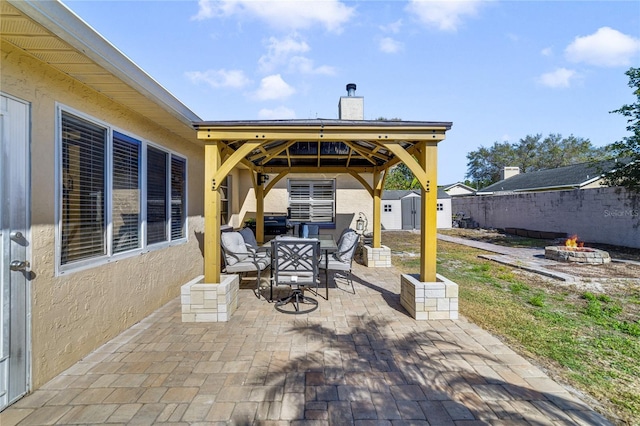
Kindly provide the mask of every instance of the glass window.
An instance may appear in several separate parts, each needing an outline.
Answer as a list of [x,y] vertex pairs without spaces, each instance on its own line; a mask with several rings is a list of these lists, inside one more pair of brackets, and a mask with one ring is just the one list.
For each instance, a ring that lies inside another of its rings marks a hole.
[[384,204],[383,209],[384,212],[392,212],[392,205],[390,204]]
[[186,201],[186,163],[185,159],[172,155],[171,160],[171,240],[175,240],[185,238],[186,234],[186,213],[185,209]]
[[295,222],[335,224],[335,180],[289,180],[289,206],[291,213],[291,220]]
[[61,120],[62,140],[62,174],[61,227],[61,257],[60,262],[63,266],[68,263],[98,256],[106,255],[105,237],[106,233],[104,197],[105,193],[105,178],[107,129],[63,112]]
[[147,147],[147,244],[152,244],[160,242],[167,241],[167,199],[168,153],[152,147]]
[[[58,206],[59,234],[59,263],[60,271],[81,267],[112,255],[141,249],[152,244],[185,239],[187,226],[186,193],[187,172],[186,159],[161,148],[152,146],[112,129],[108,126],[60,110],[60,159],[58,187],[61,195]],[[146,203],[146,216],[143,216],[142,202]],[[146,235],[142,225],[146,221]],[[146,149],[146,162],[142,161]],[[147,185],[144,193],[143,181]]]
[[223,182],[220,186],[220,211],[221,225],[228,225],[230,221],[231,215],[231,205],[230,200],[231,194],[232,176],[226,176]]
[[113,242],[113,254],[140,248],[140,187],[140,174],[141,142],[114,131],[113,142],[113,169],[112,210]]

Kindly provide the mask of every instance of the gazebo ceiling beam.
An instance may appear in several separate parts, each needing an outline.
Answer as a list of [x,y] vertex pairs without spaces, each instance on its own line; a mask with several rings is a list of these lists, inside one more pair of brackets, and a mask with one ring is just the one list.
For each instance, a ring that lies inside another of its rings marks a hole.
[[[314,165],[310,166],[309,165],[303,166],[295,166],[289,167],[284,165],[282,166],[264,166],[256,167],[255,170],[264,173],[280,173],[284,172],[291,173],[344,173],[346,172],[345,166],[322,166],[319,168]],[[349,170],[358,173],[372,173],[377,169],[376,167],[362,166],[349,166]]]
[[[233,156],[236,162],[258,172],[278,173],[283,172],[298,173],[344,173],[346,167],[356,173],[371,173],[375,170],[383,170],[408,159],[412,163],[416,144],[425,143],[436,143],[444,140],[446,131],[451,127],[444,123],[434,123],[426,126],[366,125],[321,125],[296,125],[290,126],[268,125],[221,125],[217,123],[209,125],[196,125],[198,138],[205,142],[220,142],[225,145],[224,151],[225,157]],[[341,142],[349,149],[347,153],[322,155],[322,142]],[[317,143],[317,153],[298,155],[291,148],[298,142]],[[298,160],[316,160],[313,165],[305,164],[296,164]],[[276,159],[286,160],[286,164],[276,165],[268,165]],[[365,161],[371,165],[353,165],[356,159]],[[322,165],[327,159],[335,164]],[[239,159],[238,151],[242,151],[245,155]],[[420,176],[419,180],[424,184],[425,176]],[[336,161],[344,162],[342,166],[335,165]]]
[[258,141],[296,140],[309,142],[318,141],[340,142],[358,140],[367,141],[377,146],[379,142],[412,140],[419,141],[442,141],[445,137],[445,128],[439,129],[422,129],[418,131],[413,131],[409,129],[399,129],[369,130],[357,128],[349,128],[299,129],[278,129],[262,128],[253,130],[241,128],[206,130],[201,128],[198,132],[198,139],[207,141],[218,140],[222,141],[235,140]]
[[383,161],[389,161],[390,157],[375,153],[371,150],[365,147],[360,146],[350,141],[349,142],[345,141],[344,143],[360,155],[365,158],[373,164],[376,164],[374,158],[377,158]]
[[261,159],[261,163],[263,164],[267,162],[271,159],[281,154],[291,146],[298,141],[286,141],[288,142],[269,148],[265,148],[264,151],[266,155],[260,154],[256,154],[249,157],[249,161],[255,161]]

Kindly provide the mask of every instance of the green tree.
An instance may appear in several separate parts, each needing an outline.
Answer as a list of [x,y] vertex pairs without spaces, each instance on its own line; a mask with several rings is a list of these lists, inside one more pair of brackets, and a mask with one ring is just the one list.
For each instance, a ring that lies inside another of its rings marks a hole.
[[559,167],[604,158],[604,149],[593,147],[589,140],[571,135],[565,138],[558,134],[551,134],[543,139],[541,134],[527,136],[512,144],[505,142],[496,142],[490,148],[482,147],[467,154],[467,173],[465,177],[469,178],[481,188],[501,180],[501,173],[505,166],[519,166],[521,174],[539,170]]
[[633,93],[636,98],[635,103],[628,105],[624,105],[620,108],[610,112],[621,114],[627,118],[627,125],[626,130],[632,133],[628,136],[624,137],[621,141],[615,142],[607,147],[613,157],[627,163],[627,167],[621,167],[605,174],[605,182],[610,185],[617,186],[622,186],[636,192],[640,192],[640,68],[631,68],[625,73],[629,78],[629,87],[633,89]]
[[[387,177],[385,180],[384,189],[387,190],[404,190],[421,188],[420,187],[419,183],[409,168],[402,162],[391,168]],[[378,117],[376,121],[402,121],[402,118],[394,118],[388,119],[384,117]]]
[[467,164],[467,172],[466,177],[477,183],[477,187],[481,188],[495,182],[499,181],[501,172],[504,166],[513,165],[516,157],[515,151],[512,145],[507,142],[500,143],[496,141],[493,146],[488,148],[484,147],[480,147],[477,151],[473,151],[467,154],[468,163]]
[[389,174],[385,180],[384,190],[403,190],[420,188],[420,185],[412,172],[404,163],[400,163],[390,169]]

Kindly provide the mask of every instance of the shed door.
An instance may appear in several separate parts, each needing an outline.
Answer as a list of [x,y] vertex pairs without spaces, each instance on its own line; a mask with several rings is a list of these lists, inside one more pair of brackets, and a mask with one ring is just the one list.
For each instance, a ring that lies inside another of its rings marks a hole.
[[29,363],[28,330],[29,306],[28,292],[29,266],[29,239],[30,229],[28,209],[29,189],[29,104],[0,94],[0,251],[3,255],[0,259],[0,316],[2,320],[0,331],[0,410],[17,400],[28,391],[28,367]]
[[402,230],[416,230],[420,229],[421,221],[421,208],[420,197],[406,197],[401,200],[402,224]]

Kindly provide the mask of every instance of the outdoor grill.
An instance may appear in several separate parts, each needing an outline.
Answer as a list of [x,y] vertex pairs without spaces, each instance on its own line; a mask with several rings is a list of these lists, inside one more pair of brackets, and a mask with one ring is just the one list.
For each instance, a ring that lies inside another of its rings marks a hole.
[[272,215],[264,215],[264,231],[266,235],[282,235],[288,233],[287,220],[287,214],[276,214]]
[[[287,214],[283,213],[282,214],[276,213],[270,213],[264,215],[264,234],[272,236],[279,235],[283,235],[288,233],[289,228],[289,224]],[[245,226],[251,229],[255,235],[256,229],[256,225],[254,220],[250,220],[245,222]]]

